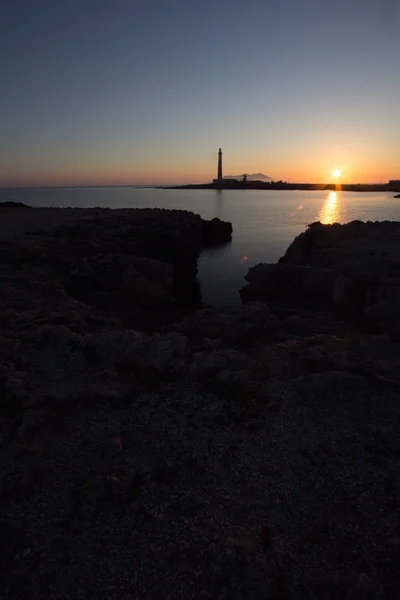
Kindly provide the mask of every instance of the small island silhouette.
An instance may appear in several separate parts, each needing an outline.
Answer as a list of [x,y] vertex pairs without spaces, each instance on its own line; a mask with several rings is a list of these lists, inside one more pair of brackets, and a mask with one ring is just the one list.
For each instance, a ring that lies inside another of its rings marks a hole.
[[198,184],[190,184],[179,186],[162,186],[162,189],[224,189],[231,190],[235,189],[258,190],[297,190],[304,191],[327,190],[337,190],[359,192],[387,192],[400,191],[400,184],[396,185],[388,183],[384,184],[351,184],[329,183],[288,183],[283,181],[271,182],[240,180],[234,181],[230,180],[226,182]]
[[220,147],[218,153],[217,174],[217,178],[208,183],[200,184],[189,184],[177,186],[161,186],[161,189],[228,189],[271,190],[295,190],[304,191],[327,190],[336,190],[360,192],[386,192],[391,191],[400,192],[400,180],[391,180],[387,183],[373,183],[369,184],[355,183],[342,183],[338,181],[331,183],[290,183],[281,180],[275,181],[270,177],[262,173],[227,176],[222,176],[222,151]]

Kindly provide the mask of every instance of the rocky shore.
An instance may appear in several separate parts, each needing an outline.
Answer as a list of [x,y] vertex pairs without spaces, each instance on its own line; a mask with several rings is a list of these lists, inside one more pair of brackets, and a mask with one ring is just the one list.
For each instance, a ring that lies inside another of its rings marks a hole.
[[4,599],[70,598],[192,598],[261,599],[398,598],[400,481],[399,332],[400,223],[352,223],[345,226],[313,224],[293,242],[277,265],[256,265],[247,275],[248,285],[241,290],[243,306],[225,309],[202,307],[195,281],[197,258],[203,246],[229,240],[233,228],[217,220],[207,223],[189,212],[156,210],[32,209],[5,206],[0,213],[0,583]]

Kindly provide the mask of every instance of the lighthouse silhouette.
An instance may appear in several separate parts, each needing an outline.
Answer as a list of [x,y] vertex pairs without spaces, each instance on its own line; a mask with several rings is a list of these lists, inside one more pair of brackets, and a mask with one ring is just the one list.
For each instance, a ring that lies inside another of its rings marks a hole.
[[217,180],[222,181],[222,152],[221,148],[219,148],[218,157],[218,167]]

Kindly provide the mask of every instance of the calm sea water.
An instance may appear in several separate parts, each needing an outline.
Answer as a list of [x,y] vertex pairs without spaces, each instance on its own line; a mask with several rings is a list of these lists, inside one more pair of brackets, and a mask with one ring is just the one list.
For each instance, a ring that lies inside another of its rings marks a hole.
[[204,251],[199,260],[199,278],[202,288],[203,301],[211,304],[226,305],[240,303],[238,289],[245,284],[244,278],[249,267],[261,262],[275,262],[281,257],[292,240],[306,228],[309,223],[318,220],[324,223],[345,223],[355,219],[365,220],[400,220],[400,200],[393,198],[394,193],[361,193],[318,191],[305,192],[301,191],[211,190],[173,190],[122,188],[60,188],[48,189],[0,190],[0,201],[7,200],[21,201],[34,206],[56,206],[130,208],[158,207],[189,210],[197,213],[207,220],[214,217],[233,222],[233,241],[224,247]]

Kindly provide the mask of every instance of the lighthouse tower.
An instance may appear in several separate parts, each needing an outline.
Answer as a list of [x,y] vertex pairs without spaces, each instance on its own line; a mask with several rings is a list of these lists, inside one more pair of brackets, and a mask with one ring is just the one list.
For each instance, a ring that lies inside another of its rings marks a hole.
[[221,148],[219,148],[218,157],[218,170],[217,179],[218,181],[222,181],[222,152]]

